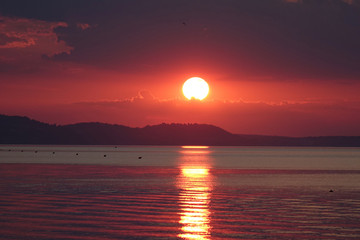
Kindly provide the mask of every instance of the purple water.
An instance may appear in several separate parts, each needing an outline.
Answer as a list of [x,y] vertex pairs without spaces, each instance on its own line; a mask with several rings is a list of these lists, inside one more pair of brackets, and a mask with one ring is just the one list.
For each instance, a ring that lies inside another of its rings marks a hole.
[[342,148],[232,148],[220,147],[212,148],[150,147],[108,147],[0,146],[0,239],[270,239],[360,239],[360,149]]

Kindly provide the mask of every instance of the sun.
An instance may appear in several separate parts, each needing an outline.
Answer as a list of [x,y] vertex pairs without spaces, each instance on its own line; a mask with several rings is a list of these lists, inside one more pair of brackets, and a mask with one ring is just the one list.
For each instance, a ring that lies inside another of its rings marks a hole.
[[202,100],[208,95],[209,91],[209,86],[206,81],[201,78],[197,77],[193,77],[189,79],[185,81],[185,82],[183,85],[182,90],[185,97],[190,100],[193,98],[195,99]]

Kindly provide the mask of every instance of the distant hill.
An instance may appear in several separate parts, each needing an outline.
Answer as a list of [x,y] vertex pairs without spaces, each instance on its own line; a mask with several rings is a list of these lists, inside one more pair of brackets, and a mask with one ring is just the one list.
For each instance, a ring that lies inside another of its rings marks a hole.
[[347,137],[345,136],[303,137],[299,138],[291,137],[273,136],[233,134],[213,125],[201,124],[163,124],[138,128],[131,128],[126,126],[101,123],[94,122],[90,123],[80,123],[68,125],[52,125],[34,120],[25,117],[0,115],[0,144],[52,144],[75,145],[199,145],[222,146],[323,146],[346,147],[360,147],[360,136]]

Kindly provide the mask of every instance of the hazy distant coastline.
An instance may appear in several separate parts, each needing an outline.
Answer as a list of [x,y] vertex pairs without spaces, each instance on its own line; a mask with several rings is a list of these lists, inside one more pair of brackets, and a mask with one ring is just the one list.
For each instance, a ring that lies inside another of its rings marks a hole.
[[253,135],[233,134],[213,125],[201,124],[163,124],[138,128],[133,128],[125,126],[93,122],[67,125],[52,125],[34,120],[25,117],[0,115],[0,144],[53,144],[76,145],[198,145],[221,146],[317,146],[340,147],[360,147],[360,136],[337,136],[303,137],[293,137],[273,136]]

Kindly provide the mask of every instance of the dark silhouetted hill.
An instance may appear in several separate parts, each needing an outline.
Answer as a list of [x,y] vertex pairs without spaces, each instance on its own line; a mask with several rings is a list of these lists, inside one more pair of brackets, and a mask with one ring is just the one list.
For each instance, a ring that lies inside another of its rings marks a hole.
[[82,123],[67,125],[52,125],[33,120],[25,117],[0,115],[0,144],[52,144],[75,145],[202,145],[225,146],[325,146],[348,147],[360,147],[360,136],[351,137],[337,136],[315,137],[303,137],[299,138],[291,137],[273,136],[233,134],[213,125],[201,124],[163,124],[151,126],[147,126],[143,128],[132,128],[125,126],[100,123]]

